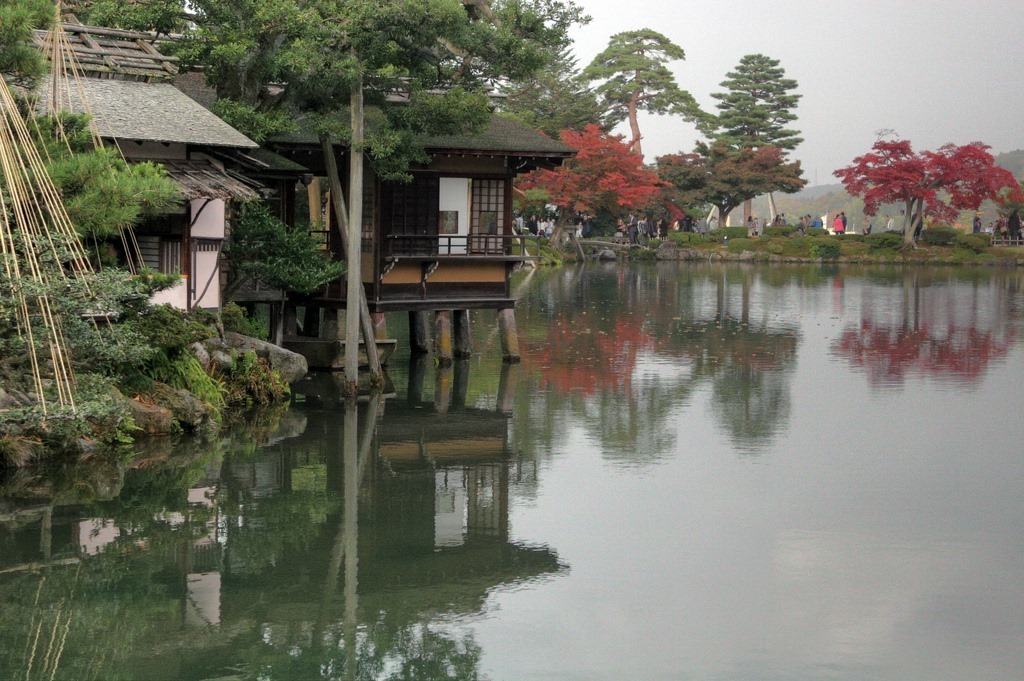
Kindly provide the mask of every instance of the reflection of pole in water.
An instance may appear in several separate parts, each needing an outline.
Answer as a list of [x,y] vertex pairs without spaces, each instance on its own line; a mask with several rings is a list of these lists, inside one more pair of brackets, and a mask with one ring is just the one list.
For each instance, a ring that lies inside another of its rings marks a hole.
[[344,590],[345,600],[344,623],[344,633],[346,657],[346,677],[354,680],[356,676],[357,656],[356,645],[358,569],[358,523],[359,459],[358,424],[357,404],[355,400],[347,400],[345,404],[344,430],[344,509],[343,514],[345,578]]
[[514,409],[515,399],[519,377],[521,369],[518,365],[510,364],[504,364],[501,370],[496,407],[497,411],[504,414],[511,414]]
[[436,373],[435,391],[434,400],[435,412],[439,414],[447,414],[451,406],[452,398],[452,390],[454,378],[454,370],[452,364],[450,364],[437,366]]
[[422,403],[427,363],[424,355],[413,353],[410,358],[408,377],[408,381],[407,400],[409,404],[415,406]]
[[452,408],[457,409],[463,409],[466,405],[468,392],[470,369],[470,361],[466,359],[461,359],[455,361],[454,370],[454,384],[452,396]]

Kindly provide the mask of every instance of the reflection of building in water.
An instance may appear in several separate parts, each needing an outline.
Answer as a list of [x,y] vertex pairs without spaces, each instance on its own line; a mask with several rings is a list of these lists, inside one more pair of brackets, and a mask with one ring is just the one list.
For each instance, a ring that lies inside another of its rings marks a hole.
[[[510,417],[502,413],[464,407],[460,399],[449,396],[446,413],[439,414],[433,405],[390,403],[379,420],[364,405],[356,451],[349,451],[344,422],[337,410],[309,411],[305,429],[267,447],[225,458],[222,465],[179,477],[157,467],[128,473],[126,498],[77,507],[36,506],[30,514],[0,516],[1,539],[22,549],[0,558],[0,597],[10,604],[8,625],[22,627],[45,611],[51,629],[62,603],[75,603],[60,678],[85,678],[101,658],[100,677],[113,671],[130,678],[209,678],[256,673],[256,666],[273,677],[310,678],[323,668],[342,669],[354,659],[367,669],[418,664],[474,669],[481,651],[474,641],[447,630],[444,616],[480,613],[493,589],[555,573],[563,568],[552,549],[509,540],[509,484],[535,479],[535,470],[517,461],[510,446]],[[51,568],[38,602],[33,601],[45,544]],[[0,655],[0,678],[23,662],[11,647]],[[0,621],[0,642],[16,638]]]

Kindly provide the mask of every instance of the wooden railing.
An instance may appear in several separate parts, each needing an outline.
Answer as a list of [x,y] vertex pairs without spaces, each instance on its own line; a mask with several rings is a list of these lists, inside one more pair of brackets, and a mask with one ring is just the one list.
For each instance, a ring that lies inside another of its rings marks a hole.
[[513,235],[471,234],[467,235],[390,235],[384,238],[384,257],[409,256],[460,256],[529,257],[527,242],[537,237]]
[[1007,246],[1024,247],[1024,234],[1015,238],[1011,237],[999,237],[993,238],[991,242],[992,246]]

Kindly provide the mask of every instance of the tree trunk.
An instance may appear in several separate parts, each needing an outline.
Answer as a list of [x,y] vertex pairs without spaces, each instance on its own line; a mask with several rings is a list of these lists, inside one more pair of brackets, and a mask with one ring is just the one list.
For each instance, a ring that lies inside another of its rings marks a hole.
[[[338,230],[343,254],[348,260],[350,251],[347,243],[348,215],[332,143],[329,138],[321,136],[321,145],[328,176],[331,198],[335,213],[338,218]],[[359,291],[359,317],[364,340],[371,339],[366,344],[366,349],[369,367],[372,377],[378,381],[382,381],[382,369],[376,343],[372,342],[373,336],[373,327],[363,286],[361,284],[357,287]]]
[[746,199],[743,204],[743,226],[747,226],[752,216],[752,199]]
[[638,119],[638,105],[639,93],[634,93],[627,104],[628,110],[628,118],[632,136],[630,146],[630,150],[638,155],[643,156],[641,141],[641,134]]
[[903,240],[905,244],[914,244],[914,200],[912,199],[906,202],[905,207],[905,211],[903,231]]

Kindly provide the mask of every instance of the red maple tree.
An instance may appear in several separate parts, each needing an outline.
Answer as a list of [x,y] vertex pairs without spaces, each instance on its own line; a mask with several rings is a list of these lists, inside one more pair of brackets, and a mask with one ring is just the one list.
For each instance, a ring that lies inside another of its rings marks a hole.
[[934,151],[915,152],[907,140],[878,140],[870,152],[854,159],[851,165],[835,171],[849,194],[863,198],[866,213],[873,216],[882,204],[897,203],[904,205],[904,242],[912,243],[926,216],[948,221],[954,220],[960,210],[977,210],[983,201],[998,198],[1005,188],[1016,185],[1012,174],[996,165],[988,146],[978,142],[960,146],[949,144]]
[[577,150],[576,157],[555,170],[540,169],[525,176],[518,184],[521,190],[542,189],[548,193],[549,202],[563,209],[563,213],[582,212],[593,214],[604,212],[616,216],[645,205],[660,192],[661,184],[657,174],[644,166],[641,155],[631,152],[623,136],[607,134],[598,126],[592,123],[579,132],[568,130],[563,131],[560,136],[563,142]]

